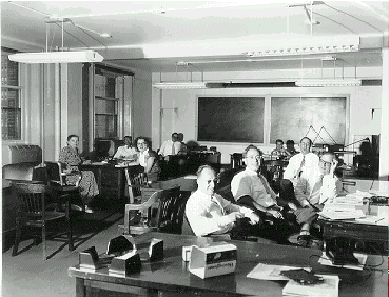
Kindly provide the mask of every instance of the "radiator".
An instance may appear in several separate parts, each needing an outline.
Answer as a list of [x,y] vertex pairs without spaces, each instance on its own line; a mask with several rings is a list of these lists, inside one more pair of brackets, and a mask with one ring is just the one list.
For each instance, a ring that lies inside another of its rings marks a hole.
[[37,172],[35,166],[39,165],[42,161],[42,152],[40,146],[36,145],[24,144],[18,144],[14,145],[2,145],[2,171],[3,187],[7,186],[7,182],[11,180],[22,180],[29,181],[36,180]]
[[39,145],[23,144],[15,144],[11,145],[2,145],[2,166],[10,164],[21,164],[19,163],[28,164],[34,166],[39,165],[42,161],[42,153],[41,149]]

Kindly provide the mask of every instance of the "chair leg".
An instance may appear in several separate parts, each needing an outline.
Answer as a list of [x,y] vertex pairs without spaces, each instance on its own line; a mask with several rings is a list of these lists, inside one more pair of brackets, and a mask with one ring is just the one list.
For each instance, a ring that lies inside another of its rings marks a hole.
[[21,229],[22,227],[20,219],[16,219],[16,229],[15,240],[13,250],[12,256],[16,256],[18,252],[18,248],[20,240],[21,234]]
[[68,239],[69,251],[73,251],[75,250],[74,243],[72,235],[72,216],[71,211],[72,213],[71,205],[71,201],[69,200],[67,200],[65,204],[65,219],[67,226],[67,233]]
[[46,260],[46,229],[45,222],[43,219],[42,226],[42,242],[43,256],[43,260]]

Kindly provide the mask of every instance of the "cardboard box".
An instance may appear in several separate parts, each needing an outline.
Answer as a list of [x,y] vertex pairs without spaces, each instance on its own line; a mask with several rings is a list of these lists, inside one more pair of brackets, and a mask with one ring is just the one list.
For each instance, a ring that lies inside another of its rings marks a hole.
[[205,278],[229,274],[234,272],[236,268],[237,254],[237,250],[236,246],[230,243],[224,242],[217,242],[210,245],[203,247],[192,246],[191,255],[189,266],[189,271],[193,274],[203,279]]

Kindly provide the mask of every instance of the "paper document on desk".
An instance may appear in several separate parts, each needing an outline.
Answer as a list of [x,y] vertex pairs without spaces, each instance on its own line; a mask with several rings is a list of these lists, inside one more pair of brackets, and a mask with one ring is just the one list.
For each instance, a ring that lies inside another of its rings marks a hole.
[[311,296],[320,297],[337,297],[338,295],[339,277],[334,275],[316,275],[320,277],[325,281],[314,284],[301,284],[293,280],[289,280],[289,281],[286,285],[282,291],[282,296],[306,296],[313,297]]
[[329,266],[343,267],[349,269],[362,271],[367,261],[368,255],[365,254],[353,253],[354,257],[357,259],[359,264],[358,265],[352,264],[338,265],[333,264],[332,260],[327,257],[326,253],[322,253],[324,254],[319,258],[318,263]]
[[254,267],[254,268],[247,276],[247,277],[256,279],[267,280],[289,280],[289,278],[280,274],[281,271],[290,270],[309,269],[307,268],[294,266],[278,265],[271,265],[260,263]]
[[353,212],[333,211],[323,212],[318,213],[319,216],[330,220],[337,220],[354,219],[366,217],[362,210],[358,210]]
[[187,175],[189,176],[184,176],[184,179],[197,179],[197,176],[195,175]]

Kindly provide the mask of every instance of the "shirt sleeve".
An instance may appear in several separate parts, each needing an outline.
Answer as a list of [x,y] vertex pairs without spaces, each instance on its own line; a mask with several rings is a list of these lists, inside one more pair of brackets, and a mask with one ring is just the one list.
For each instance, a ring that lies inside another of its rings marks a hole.
[[208,217],[206,208],[198,204],[195,197],[191,196],[188,201],[186,207],[186,213],[188,220],[193,232],[198,236],[205,236],[216,232],[221,231],[225,228],[228,228],[234,222],[227,216],[223,216],[216,218]]
[[160,155],[164,156],[164,152],[166,144],[166,141],[164,141],[161,145],[159,152],[159,154],[162,154]]
[[295,173],[296,170],[295,165],[295,159],[293,156],[289,161],[289,163],[285,170],[284,175],[284,179],[286,179],[293,180]]
[[337,178],[333,176],[334,177],[329,176],[325,176],[323,180],[323,185],[321,189],[321,196],[320,203],[323,203],[329,199],[331,199],[335,198],[338,193],[339,183],[341,183]]
[[121,148],[123,147],[119,146],[116,153],[115,154],[113,158],[120,158],[122,154],[121,153]]
[[250,184],[248,183],[247,179],[243,178],[242,176],[236,175],[233,179],[231,183],[231,191],[234,197],[235,201],[238,201],[240,197],[247,195],[251,196],[252,195],[251,192]]

